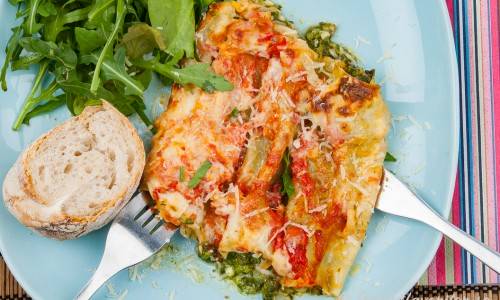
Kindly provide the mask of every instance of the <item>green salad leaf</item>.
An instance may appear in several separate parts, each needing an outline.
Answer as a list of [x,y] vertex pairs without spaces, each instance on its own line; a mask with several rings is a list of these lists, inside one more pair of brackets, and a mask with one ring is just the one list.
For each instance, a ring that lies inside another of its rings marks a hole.
[[158,29],[154,28],[147,24],[142,23],[132,25],[129,29],[127,33],[123,37],[121,43],[126,48],[127,56],[133,59],[141,58],[144,54],[150,53],[157,48],[161,50],[165,50],[166,46],[160,31]]
[[9,66],[9,61],[11,61],[14,57],[15,53],[19,48],[20,50],[19,41],[22,36],[22,29],[20,26],[13,28],[13,33],[10,38],[5,49],[6,57],[5,61],[0,72],[0,82],[3,90],[6,91],[7,89],[6,75],[8,66]]
[[209,92],[217,90],[226,91],[233,89],[232,84],[220,76],[214,74],[209,65],[196,62],[194,44],[195,22],[213,0],[77,0],[61,1],[39,0],[8,0],[17,7],[16,17],[20,19],[20,24],[12,28],[12,34],[5,48],[6,58],[0,70],[0,85],[4,91],[8,88],[7,79],[9,66],[12,71],[31,68],[38,69],[31,89],[12,127],[15,131],[23,124],[28,125],[32,118],[64,105],[74,114],[79,114],[87,106],[100,103],[100,99],[105,99],[126,115],[136,113],[147,126],[153,125],[145,112],[144,93],[155,73],[164,84],[193,84]]
[[194,57],[194,42],[195,26],[194,5],[193,0],[171,0],[167,1],[163,0],[148,0],[149,17],[151,21],[151,25],[156,29],[159,30],[165,42],[167,52],[175,57],[179,53],[183,53],[188,58]]

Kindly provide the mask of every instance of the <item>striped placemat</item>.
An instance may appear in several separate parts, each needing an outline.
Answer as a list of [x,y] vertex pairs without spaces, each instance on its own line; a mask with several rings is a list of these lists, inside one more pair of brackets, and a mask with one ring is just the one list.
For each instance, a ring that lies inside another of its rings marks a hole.
[[[494,249],[500,252],[500,0],[446,0],[453,29],[459,70],[460,90],[460,144],[457,180],[450,219],[454,224]],[[471,255],[448,239],[443,239],[435,257],[419,283],[425,285],[500,284],[500,275],[491,270]]]
[[[500,300],[500,285],[484,285],[482,286],[417,286],[401,300]],[[0,256],[0,300],[20,300],[31,299],[17,282]]]

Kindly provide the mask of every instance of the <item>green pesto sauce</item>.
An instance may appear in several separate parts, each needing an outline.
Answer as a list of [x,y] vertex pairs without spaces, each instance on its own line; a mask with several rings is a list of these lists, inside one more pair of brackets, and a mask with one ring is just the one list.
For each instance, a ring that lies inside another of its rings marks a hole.
[[331,23],[322,22],[317,25],[310,27],[305,34],[305,38],[309,46],[310,47],[321,56],[325,56],[333,58],[333,59],[342,61],[345,65],[344,69],[350,75],[368,83],[372,81],[375,74],[375,70],[366,70],[361,67],[359,60],[353,52],[346,47],[337,43],[332,40],[336,30],[336,25]]
[[293,299],[293,296],[306,293],[308,294],[321,295],[321,290],[319,287],[298,289],[294,288],[283,287],[279,281],[280,277],[273,271],[271,266],[268,270],[270,274],[265,274],[255,268],[262,262],[262,258],[252,253],[243,253],[231,252],[224,258],[220,256],[214,247],[206,245],[200,245],[198,248],[198,254],[201,259],[210,263],[215,263],[216,269],[221,276],[235,285],[242,294],[262,294],[263,300],[282,299]]

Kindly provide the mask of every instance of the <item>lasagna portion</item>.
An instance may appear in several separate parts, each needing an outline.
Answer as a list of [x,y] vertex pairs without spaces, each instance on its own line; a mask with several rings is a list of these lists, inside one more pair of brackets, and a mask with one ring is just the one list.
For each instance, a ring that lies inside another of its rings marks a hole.
[[214,72],[231,81],[235,87],[232,91],[207,93],[194,86],[174,86],[168,108],[155,122],[156,130],[145,173],[145,185],[151,194],[162,217],[167,221],[181,227],[184,234],[197,239],[201,248],[209,249],[222,261],[239,253],[251,253],[258,258],[260,271],[274,274],[282,287],[306,288],[319,287],[325,294],[338,295],[364,238],[380,187],[383,171],[389,115],[377,85],[368,78],[369,72],[357,77],[352,66],[336,56],[337,48],[329,48],[324,39],[333,31],[320,30],[306,42],[281,16],[278,7],[264,1],[240,0],[213,3],[196,32],[198,57],[212,66]]

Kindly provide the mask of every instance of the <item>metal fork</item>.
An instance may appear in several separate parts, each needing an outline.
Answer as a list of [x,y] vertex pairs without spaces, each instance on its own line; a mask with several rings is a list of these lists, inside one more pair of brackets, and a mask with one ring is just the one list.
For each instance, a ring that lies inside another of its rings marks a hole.
[[399,180],[389,171],[385,170],[384,178],[381,191],[376,206],[377,209],[392,214],[420,221],[438,230],[453,240],[496,272],[500,274],[500,254],[496,252],[453,225],[437,213],[414,193],[403,183]]
[[113,222],[107,236],[104,252],[98,268],[85,286],[75,299],[78,300],[87,300],[109,279],[118,272],[126,268],[141,262],[150,257],[161,249],[165,244],[169,242],[176,229],[170,229],[164,226],[164,222],[155,215],[149,207],[150,195],[146,192],[139,192],[119,213]]

